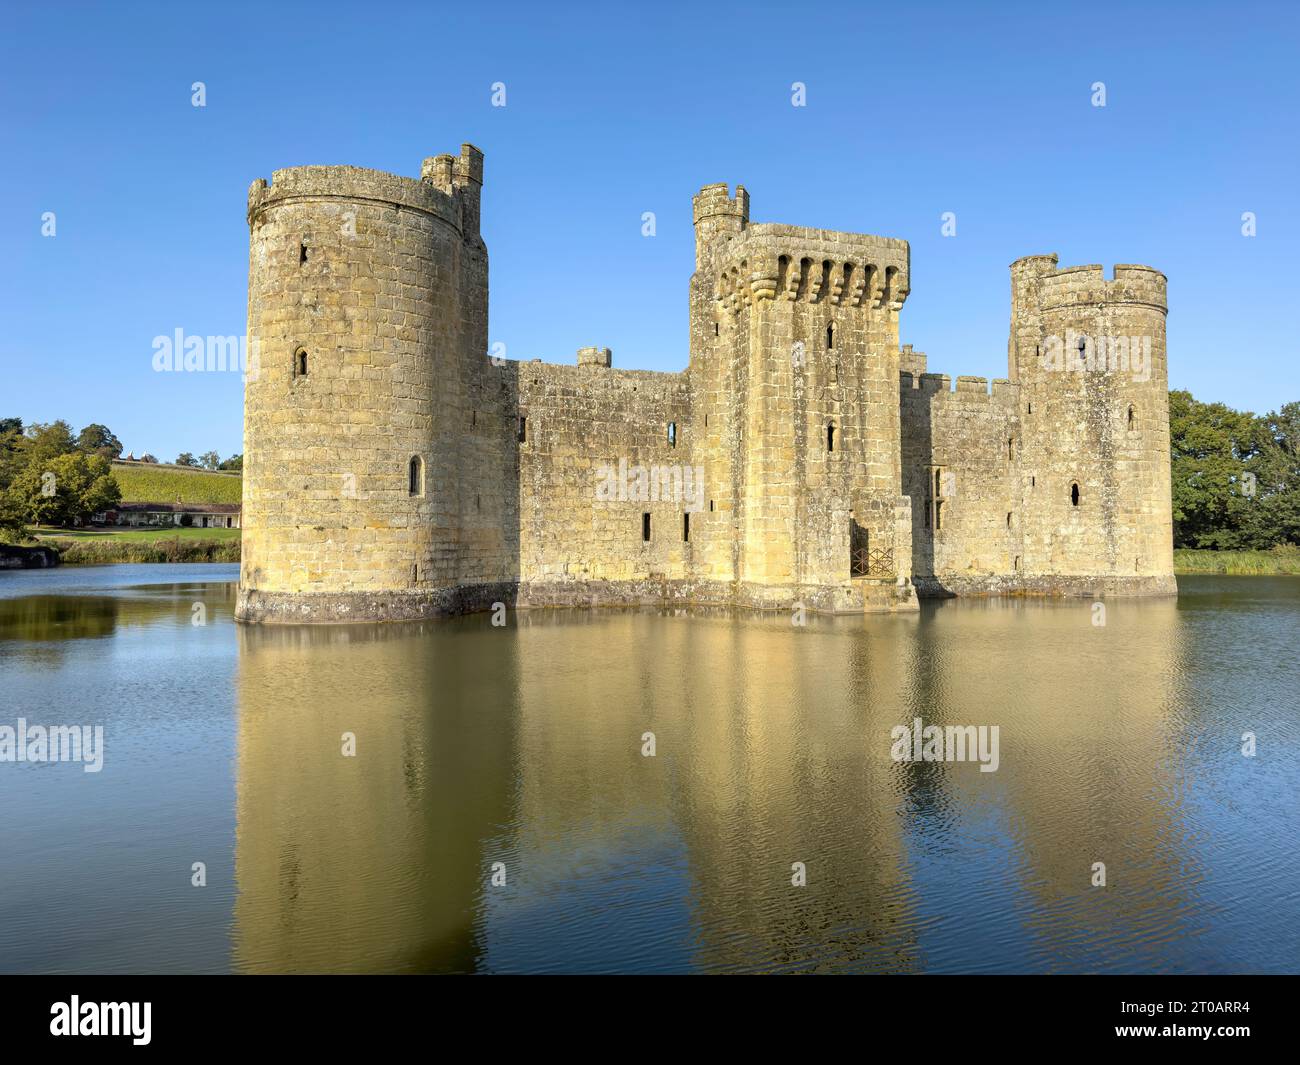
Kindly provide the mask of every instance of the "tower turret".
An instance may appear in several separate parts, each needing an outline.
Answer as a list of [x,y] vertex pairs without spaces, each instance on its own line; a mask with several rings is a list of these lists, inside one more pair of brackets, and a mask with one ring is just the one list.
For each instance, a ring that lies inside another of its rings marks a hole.
[[483,155],[467,144],[457,160],[445,155],[425,161],[420,180],[349,166],[309,166],[280,170],[253,183],[249,193],[250,259],[248,335],[259,364],[246,380],[241,581],[237,615],[246,620],[320,621],[389,619],[433,614],[455,601],[460,574],[461,458],[470,368],[485,362],[486,254],[477,230]]
[[743,186],[738,185],[734,198],[729,195],[727,183],[705,185],[693,199],[693,214],[696,239],[696,267],[700,267],[708,247],[718,236],[740,234],[749,223],[749,194]]
[[1067,575],[1104,591],[1173,592],[1166,344],[1166,278],[1150,266],[1117,265],[1110,280],[1098,264],[1057,269],[1055,255],[1026,257],[1012,265],[1012,311],[1008,372],[1019,387],[1025,577]]

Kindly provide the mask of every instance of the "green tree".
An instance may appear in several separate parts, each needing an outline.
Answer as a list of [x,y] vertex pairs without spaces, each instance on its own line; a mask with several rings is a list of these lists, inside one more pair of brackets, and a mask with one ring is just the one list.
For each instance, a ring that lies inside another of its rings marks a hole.
[[219,466],[219,469],[224,470],[242,471],[243,457],[241,453],[230,457],[222,461]]
[[77,438],[77,447],[84,452],[92,452],[100,454],[110,459],[119,457],[123,449],[121,441],[104,425],[97,423],[93,423],[83,428]]
[[211,470],[216,470],[220,468],[221,462],[219,454],[215,451],[210,451],[202,454],[199,458],[200,464],[205,468]]
[[196,467],[198,464],[192,453],[185,452],[178,455],[175,461],[175,465],[190,467]]
[[1225,549],[1247,546],[1241,529],[1256,500],[1245,489],[1244,473],[1258,473],[1253,469],[1260,452],[1261,437],[1253,414],[1238,412],[1221,403],[1200,403],[1187,391],[1170,392],[1171,469],[1174,537],[1174,546]]
[[8,507],[15,508],[25,522],[63,526],[83,524],[95,513],[104,510],[120,501],[120,488],[112,475],[109,460],[99,454],[89,455],[79,452],[68,452],[48,462],[30,461],[14,480],[7,493]]
[[58,420],[51,423],[33,423],[27,426],[18,446],[25,457],[25,463],[36,462],[49,462],[59,456],[76,450],[77,445],[70,426],[66,421]]

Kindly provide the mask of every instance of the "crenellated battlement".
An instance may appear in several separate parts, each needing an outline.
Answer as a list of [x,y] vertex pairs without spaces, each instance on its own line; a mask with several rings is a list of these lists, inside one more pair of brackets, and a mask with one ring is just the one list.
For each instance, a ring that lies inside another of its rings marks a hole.
[[991,382],[984,377],[963,375],[958,377],[954,389],[951,378],[948,374],[922,372],[917,373],[904,369],[900,371],[900,388],[904,400],[932,402],[978,403],[982,401],[992,404],[1014,408],[1019,392],[1019,386],[1006,379],[995,379]]
[[254,181],[248,190],[247,223],[254,228],[263,222],[266,211],[279,206],[304,202],[337,201],[341,203],[363,203],[421,212],[435,218],[466,236],[478,234],[479,193],[483,176],[483,154],[474,146],[465,144],[459,157],[441,155],[424,160],[419,179],[361,167],[312,165],[275,170],[270,184],[263,177]]
[[1151,267],[1138,264],[1118,264],[1113,267],[1113,279],[1106,279],[1102,264],[1089,264],[1057,268],[1058,257],[1053,254],[1045,256],[1030,256],[1017,260],[1011,267],[1013,280],[1037,282],[1037,306],[1042,312],[1080,306],[1119,305],[1143,305],[1167,312],[1167,282],[1164,274]]

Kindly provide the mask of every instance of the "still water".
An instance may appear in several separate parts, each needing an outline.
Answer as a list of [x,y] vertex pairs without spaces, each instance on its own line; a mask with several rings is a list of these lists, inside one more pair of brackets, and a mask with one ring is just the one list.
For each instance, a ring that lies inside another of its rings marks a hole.
[[[489,616],[376,628],[248,628],[232,622],[236,565],[125,565],[0,574],[0,723],[103,725],[104,767],[0,762],[0,970],[26,972],[406,971],[1293,972],[1300,968],[1300,578],[1183,578],[1179,601],[1109,602],[1103,627],[1087,602],[954,602],[927,604],[919,617],[815,618],[797,629],[786,615],[679,614],[667,611],[531,612],[493,629]],[[999,765],[893,761],[890,729],[919,717],[926,724],[999,725]],[[1105,862],[1106,887],[1092,887],[1095,862]],[[806,867],[807,886],[791,886],[795,862]],[[196,862],[205,863],[206,887],[191,886]],[[1256,735],[1256,756],[1242,756],[1245,732]]]

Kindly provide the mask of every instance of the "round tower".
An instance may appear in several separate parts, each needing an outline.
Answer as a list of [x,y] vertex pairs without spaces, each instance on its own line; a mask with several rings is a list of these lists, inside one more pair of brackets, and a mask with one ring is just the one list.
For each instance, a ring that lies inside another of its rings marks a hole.
[[482,360],[481,332],[486,320],[486,261],[477,227],[482,154],[467,144],[458,161],[446,156],[426,161],[420,180],[349,166],[286,168],[250,187],[249,366],[245,388],[243,547],[237,617],[246,621],[348,621],[418,617],[454,608],[457,581],[458,445],[471,347]]
[[1147,594],[1177,591],[1173,575],[1166,346],[1166,278],[1149,266],[1117,265],[1109,281],[1098,264],[1057,269],[1055,256],[1033,256],[1013,263],[1010,374],[1020,384],[1018,453],[1022,483],[1023,579],[1056,590],[1086,594]]

